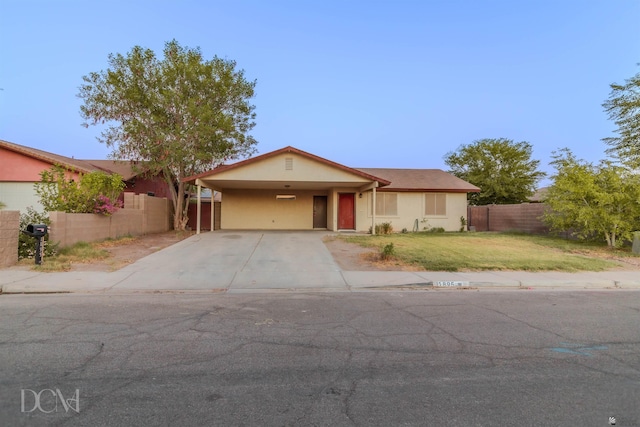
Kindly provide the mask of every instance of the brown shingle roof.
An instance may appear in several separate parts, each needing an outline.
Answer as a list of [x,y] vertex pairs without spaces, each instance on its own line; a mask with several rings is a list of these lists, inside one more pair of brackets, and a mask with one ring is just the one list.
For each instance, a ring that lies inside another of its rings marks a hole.
[[135,168],[140,162],[132,161],[110,160],[86,160],[86,162],[102,170],[112,173],[116,173],[122,176],[125,181],[139,175],[145,171],[139,167]]
[[451,174],[439,169],[400,169],[378,168],[356,168],[359,170],[369,174],[383,178],[391,182],[389,186],[384,187],[379,191],[429,191],[452,192],[480,192],[479,188]]

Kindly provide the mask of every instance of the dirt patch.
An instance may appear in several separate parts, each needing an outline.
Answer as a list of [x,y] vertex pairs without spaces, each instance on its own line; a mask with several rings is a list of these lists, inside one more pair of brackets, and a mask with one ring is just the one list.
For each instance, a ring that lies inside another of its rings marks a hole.
[[353,243],[349,243],[339,238],[327,237],[324,241],[326,247],[328,248],[335,260],[342,270],[349,271],[421,271],[419,267],[409,265],[405,265],[394,260],[388,260],[384,261],[380,259],[380,254],[378,250],[371,248],[365,248]]
[[631,270],[632,271],[640,270],[640,257],[621,257],[613,255],[608,255],[604,254],[599,256],[600,258],[611,261],[615,261],[621,264],[619,267],[611,269],[613,271],[618,270],[627,271]]
[[195,232],[183,231],[170,231],[168,232],[151,234],[103,242],[96,244],[96,246],[109,252],[109,256],[103,260],[97,260],[86,263],[72,263],[71,267],[71,271],[114,271],[119,269],[159,250],[192,236]]

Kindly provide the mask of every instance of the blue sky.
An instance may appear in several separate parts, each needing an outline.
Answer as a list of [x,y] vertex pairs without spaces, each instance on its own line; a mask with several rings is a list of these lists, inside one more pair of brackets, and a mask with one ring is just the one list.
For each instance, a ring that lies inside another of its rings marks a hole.
[[150,1],[0,0],[0,138],[76,158],[106,158],[110,149],[96,141],[99,129],[82,127],[77,92],[83,75],[106,68],[108,53],[127,53],[135,44],[161,52],[165,42],[175,38],[183,46],[200,47],[206,58],[217,56],[235,60],[249,79],[257,79],[255,99],[257,122],[254,132],[260,154],[289,145],[352,167],[446,168],[442,157],[461,146],[483,138],[504,138],[531,142],[545,172],[553,150],[568,146],[580,157],[593,162],[605,157],[602,138],[612,135],[614,126],[601,109],[613,82],[621,83],[640,71],[640,1],[628,0],[484,1],[480,0],[314,1]]

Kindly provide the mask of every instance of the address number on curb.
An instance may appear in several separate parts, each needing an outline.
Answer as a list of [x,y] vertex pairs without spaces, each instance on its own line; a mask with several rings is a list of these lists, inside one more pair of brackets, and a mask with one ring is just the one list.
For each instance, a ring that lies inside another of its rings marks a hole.
[[434,285],[438,287],[464,287],[469,286],[469,282],[465,281],[437,281],[433,283],[435,284]]

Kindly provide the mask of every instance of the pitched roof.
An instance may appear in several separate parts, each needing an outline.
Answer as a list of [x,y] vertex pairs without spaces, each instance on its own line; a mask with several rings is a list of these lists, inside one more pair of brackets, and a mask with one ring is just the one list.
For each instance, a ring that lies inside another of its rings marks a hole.
[[537,189],[532,196],[528,199],[530,202],[539,203],[543,202],[547,195],[549,190],[549,187],[542,187],[538,189]]
[[359,168],[357,169],[369,174],[381,177],[392,183],[379,191],[414,191],[418,192],[423,191],[458,192],[462,193],[473,192],[480,192],[479,188],[451,174],[439,169],[401,169],[379,168]]
[[358,175],[372,181],[377,181],[382,187],[391,184],[388,180],[368,173],[361,169],[354,169],[304,151],[291,146],[288,146],[281,149],[270,152],[254,157],[228,165],[223,165],[206,172],[205,172],[185,178],[181,181],[186,182],[195,181],[196,179],[211,176],[226,171],[250,164],[275,156],[285,153],[294,153],[302,156],[350,173]]
[[108,160],[84,160],[88,163],[102,170],[121,175],[125,181],[144,173],[144,170],[139,167],[137,167],[140,163],[136,161]]
[[106,160],[85,160],[72,158],[6,141],[0,139],[0,147],[34,158],[50,163],[54,165],[56,164],[77,172],[86,173],[101,171],[107,173],[117,173],[122,176],[124,180],[128,180],[141,173],[134,167],[137,163],[128,161]]

